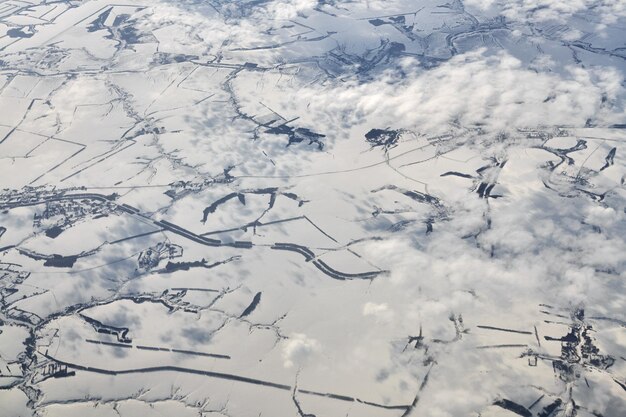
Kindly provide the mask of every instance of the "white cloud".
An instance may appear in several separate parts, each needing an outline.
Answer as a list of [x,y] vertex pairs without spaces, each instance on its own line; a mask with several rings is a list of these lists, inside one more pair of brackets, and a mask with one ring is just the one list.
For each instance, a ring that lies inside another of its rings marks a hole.
[[[325,89],[310,89],[298,93],[311,101],[311,108],[321,113],[339,116],[344,123],[357,124],[376,117],[388,123],[426,133],[440,133],[449,130],[451,122],[463,126],[482,125],[486,131],[501,131],[519,127],[567,125],[584,126],[589,118],[600,124],[616,123],[624,114],[622,78],[618,72],[610,68],[591,68],[567,67],[561,75],[554,73],[540,73],[524,68],[522,62],[505,53],[490,55],[481,50],[454,57],[436,69],[421,71],[410,61],[405,61],[406,78],[389,71],[370,82],[349,81],[331,85]],[[605,103],[616,102],[613,107]]]
[[283,363],[285,368],[290,368],[294,366],[300,367],[310,360],[313,355],[320,349],[320,345],[318,341],[308,337],[304,334],[298,333],[293,333],[290,337],[284,344],[282,354],[284,361]]
[[618,18],[626,16],[626,4],[621,0],[501,0],[465,0],[464,3],[467,7],[485,10],[494,9],[498,10],[503,15],[512,20],[537,21],[545,21],[550,20],[561,21],[565,21],[572,16],[578,13],[589,12],[599,15],[604,23],[614,23]]
[[378,320],[383,321],[390,321],[394,317],[394,313],[385,302],[379,304],[371,302],[368,302],[363,305],[363,312],[362,310],[364,316],[371,316]]
[[616,221],[622,221],[624,216],[611,207],[593,206],[588,209],[587,214],[585,221],[590,224],[604,228],[608,228],[614,225]]
[[315,0],[277,0],[269,3],[266,7],[271,17],[278,19],[293,19],[306,12],[311,11],[315,6],[316,8],[318,2]]

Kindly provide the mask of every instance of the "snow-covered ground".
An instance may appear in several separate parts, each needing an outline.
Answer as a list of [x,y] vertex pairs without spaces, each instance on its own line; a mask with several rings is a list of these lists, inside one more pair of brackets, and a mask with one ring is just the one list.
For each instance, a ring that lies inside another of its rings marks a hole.
[[9,0],[0,3],[0,416],[405,417],[514,416],[533,417],[626,416],[626,6],[622,0],[237,0],[77,1]]

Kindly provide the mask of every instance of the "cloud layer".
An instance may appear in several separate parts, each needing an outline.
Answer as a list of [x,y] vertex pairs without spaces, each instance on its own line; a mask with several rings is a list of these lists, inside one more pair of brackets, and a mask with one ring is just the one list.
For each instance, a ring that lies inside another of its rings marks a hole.
[[620,73],[610,68],[593,68],[565,67],[562,74],[538,72],[525,68],[521,61],[505,53],[489,54],[484,51],[477,51],[455,57],[435,69],[422,72],[410,58],[403,62],[402,72],[389,71],[370,82],[349,81],[330,85],[326,90],[305,90],[306,99],[310,100],[313,109],[339,115],[347,124],[359,124],[370,118],[378,118],[401,127],[432,134],[445,132],[452,125],[479,126],[490,132],[504,131],[524,127],[549,126],[584,126],[589,121],[601,126],[616,123],[624,117],[624,90]]

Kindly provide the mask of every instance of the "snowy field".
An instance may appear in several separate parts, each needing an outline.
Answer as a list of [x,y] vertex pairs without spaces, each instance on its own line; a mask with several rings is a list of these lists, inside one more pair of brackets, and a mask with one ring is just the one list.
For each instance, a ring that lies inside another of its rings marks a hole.
[[626,417],[626,1],[614,0],[130,0],[0,0],[0,417],[187,417]]

